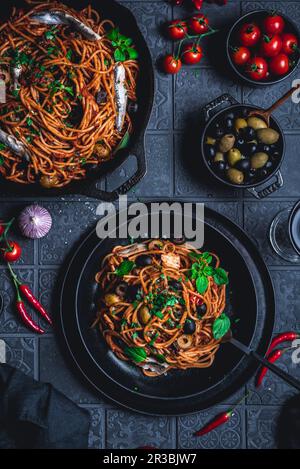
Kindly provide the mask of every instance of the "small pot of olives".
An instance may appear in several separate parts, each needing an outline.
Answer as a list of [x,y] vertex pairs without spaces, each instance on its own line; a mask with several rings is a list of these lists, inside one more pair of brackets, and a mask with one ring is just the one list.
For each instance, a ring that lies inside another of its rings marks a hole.
[[[230,187],[247,189],[251,194],[260,199],[265,197],[282,187],[283,181],[280,169],[283,160],[285,147],[284,135],[276,119],[272,117],[269,126],[262,118],[248,115],[252,109],[260,109],[256,106],[239,104],[230,94],[224,94],[203,108],[206,125],[202,137],[202,155],[204,163],[210,172],[216,179]],[[223,108],[226,103],[227,107]]]

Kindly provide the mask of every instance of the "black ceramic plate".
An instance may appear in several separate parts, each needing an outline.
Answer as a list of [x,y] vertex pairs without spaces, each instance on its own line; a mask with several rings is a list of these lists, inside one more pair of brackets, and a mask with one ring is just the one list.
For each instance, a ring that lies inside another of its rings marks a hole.
[[[139,368],[130,363],[121,361],[110,351],[100,333],[89,327],[95,318],[96,308],[95,303],[99,294],[98,287],[94,280],[102,258],[119,241],[106,238],[101,241],[93,230],[83,242],[75,254],[65,275],[60,298],[60,317],[64,338],[70,353],[81,372],[96,389],[117,403],[137,411],[150,414],[176,415],[194,412],[213,405],[223,400],[235,392],[249,379],[256,369],[256,365],[251,358],[244,356],[230,344],[226,344],[221,347],[212,366],[206,369],[195,369],[183,371],[172,370],[165,376],[153,378],[145,377]],[[223,267],[229,271],[230,283],[227,294],[227,304],[226,311],[232,318],[234,336],[247,345],[249,344],[261,354],[266,352],[272,334],[275,308],[273,288],[267,268],[257,250],[244,232],[229,220],[213,211],[206,208],[205,221],[205,250],[214,250],[221,258]]]

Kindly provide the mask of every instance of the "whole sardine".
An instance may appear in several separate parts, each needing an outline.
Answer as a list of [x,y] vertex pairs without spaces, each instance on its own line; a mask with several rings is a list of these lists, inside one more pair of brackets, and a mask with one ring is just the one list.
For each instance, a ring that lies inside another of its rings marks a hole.
[[30,160],[30,155],[25,145],[20,141],[13,136],[7,133],[0,129],[0,142],[4,144],[14,153],[24,158],[29,162]]
[[126,75],[124,66],[120,63],[118,63],[115,68],[114,73],[114,80],[116,99],[117,116],[116,119],[116,127],[119,133],[122,130],[124,123],[126,112],[128,96],[127,90],[125,86]]
[[58,11],[55,10],[51,11],[43,11],[33,15],[32,19],[39,22],[51,25],[64,24],[71,26],[89,40],[93,41],[100,40],[101,36],[98,34],[91,28],[79,20],[68,13],[64,11]]
[[13,80],[13,89],[16,90],[20,89],[21,86],[19,80],[21,76],[22,72],[22,67],[19,63],[18,65],[14,65],[11,69],[11,72]]

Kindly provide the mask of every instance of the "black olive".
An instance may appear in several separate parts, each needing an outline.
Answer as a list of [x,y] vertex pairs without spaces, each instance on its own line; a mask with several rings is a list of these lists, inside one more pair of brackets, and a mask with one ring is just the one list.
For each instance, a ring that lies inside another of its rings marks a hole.
[[265,167],[268,171],[269,170],[273,168],[274,164],[270,159],[266,164]]
[[141,255],[136,258],[135,262],[138,267],[143,267],[148,266],[152,264],[152,257],[147,255]]
[[242,129],[242,134],[245,140],[248,142],[254,139],[255,139],[256,134],[254,129],[250,127],[244,127],[246,128]]
[[169,285],[172,289],[181,291],[183,288],[182,284],[179,282],[175,280],[171,280],[169,283]]
[[140,286],[141,285],[129,285],[126,293],[126,297],[127,297],[129,301],[133,301],[136,300],[136,297],[139,292]]
[[225,133],[225,132],[224,128],[220,128],[216,130],[214,134],[215,137],[217,138],[221,138]]
[[242,113],[242,117],[248,117],[249,110],[247,109],[249,108],[243,108],[241,112]]
[[29,163],[24,157],[21,162],[18,163],[17,168],[18,170],[23,171],[27,170]]
[[183,330],[184,334],[190,335],[194,333],[196,329],[196,325],[195,321],[191,319],[187,319],[184,324]]
[[228,119],[234,120],[235,116],[234,112],[230,112],[224,115],[226,116],[223,118]]
[[202,304],[197,306],[196,308],[197,312],[198,315],[202,316],[206,314],[207,310],[207,308],[206,303],[202,303]]
[[266,168],[261,168],[260,170],[259,168],[258,174],[259,178],[265,178],[267,176],[268,172]]
[[183,236],[180,238],[172,238],[172,242],[177,245],[181,245],[185,243],[186,242],[186,238]]
[[279,159],[281,155],[282,154],[278,151],[276,151],[272,154],[272,158],[277,159]]
[[246,158],[244,159],[242,159],[236,163],[235,168],[243,172],[245,172],[249,170],[251,165],[250,159]]
[[209,158],[213,158],[215,156],[216,152],[216,150],[214,146],[210,145],[205,145],[205,149],[206,153],[207,154]]
[[226,168],[226,162],[224,161],[219,161],[215,163],[214,164],[214,168],[216,172],[224,172]]
[[234,123],[234,119],[232,118],[226,117],[228,118],[225,118],[224,122],[224,126],[226,127],[229,132],[233,129]]
[[235,146],[239,148],[243,146],[245,144],[245,140],[241,137],[239,137],[236,142]]
[[268,154],[269,152],[271,155],[275,154],[273,153],[278,151],[278,145],[276,144],[272,144],[270,145],[269,146],[269,150]]
[[115,292],[119,297],[123,298],[126,294],[128,289],[128,284],[125,282],[121,282],[116,286],[115,291]]
[[257,145],[254,143],[245,143],[247,144],[243,145],[242,150],[243,155],[247,156],[251,156],[252,155],[258,151],[257,149]]

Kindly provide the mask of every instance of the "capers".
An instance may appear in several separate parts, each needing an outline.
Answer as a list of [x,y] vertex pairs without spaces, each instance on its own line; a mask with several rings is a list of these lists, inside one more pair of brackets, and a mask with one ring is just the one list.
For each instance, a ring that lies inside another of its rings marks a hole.
[[55,187],[58,183],[58,179],[54,176],[43,175],[40,179],[40,185],[44,188],[49,189]]
[[229,168],[226,173],[228,178],[231,183],[240,185],[241,184],[244,182],[244,173],[234,168]]
[[144,325],[145,325],[150,321],[151,317],[151,316],[149,308],[145,305],[144,305],[139,309],[138,314],[138,318],[140,323]]
[[212,137],[208,136],[207,135],[206,142],[204,142],[208,145],[215,145],[216,141],[216,139]]
[[98,158],[103,159],[107,159],[110,155],[110,149],[101,144],[96,144],[94,148],[94,153]]
[[259,141],[265,144],[270,145],[277,143],[280,137],[280,135],[276,130],[269,128],[265,129],[262,129],[258,130],[257,134]]
[[254,169],[259,169],[265,166],[269,158],[267,154],[262,152],[257,152],[259,153],[255,153],[251,158],[251,168]]
[[128,284],[125,282],[120,282],[116,287],[115,291],[118,296],[122,298],[124,298],[126,294],[128,288]]
[[235,136],[231,134],[227,134],[223,136],[220,141],[219,148],[220,152],[225,153],[232,149],[234,147],[235,141]]
[[120,302],[120,297],[118,295],[111,293],[107,294],[104,297],[105,304],[109,307],[119,302]]
[[264,120],[254,116],[252,116],[247,119],[248,125],[250,127],[255,130],[264,129],[268,127],[265,121]]
[[229,151],[227,156],[229,165],[232,166],[234,166],[242,157],[242,155],[239,149],[235,148],[234,148]]
[[151,256],[145,255],[141,255],[137,257],[135,261],[137,266],[142,267],[148,266],[152,264],[152,260]]
[[242,129],[247,127],[248,125],[246,120],[242,118],[237,118],[235,121],[234,126],[236,131],[238,132]]
[[220,152],[217,152],[213,160],[215,164],[216,163],[222,161],[224,161],[224,154]]

